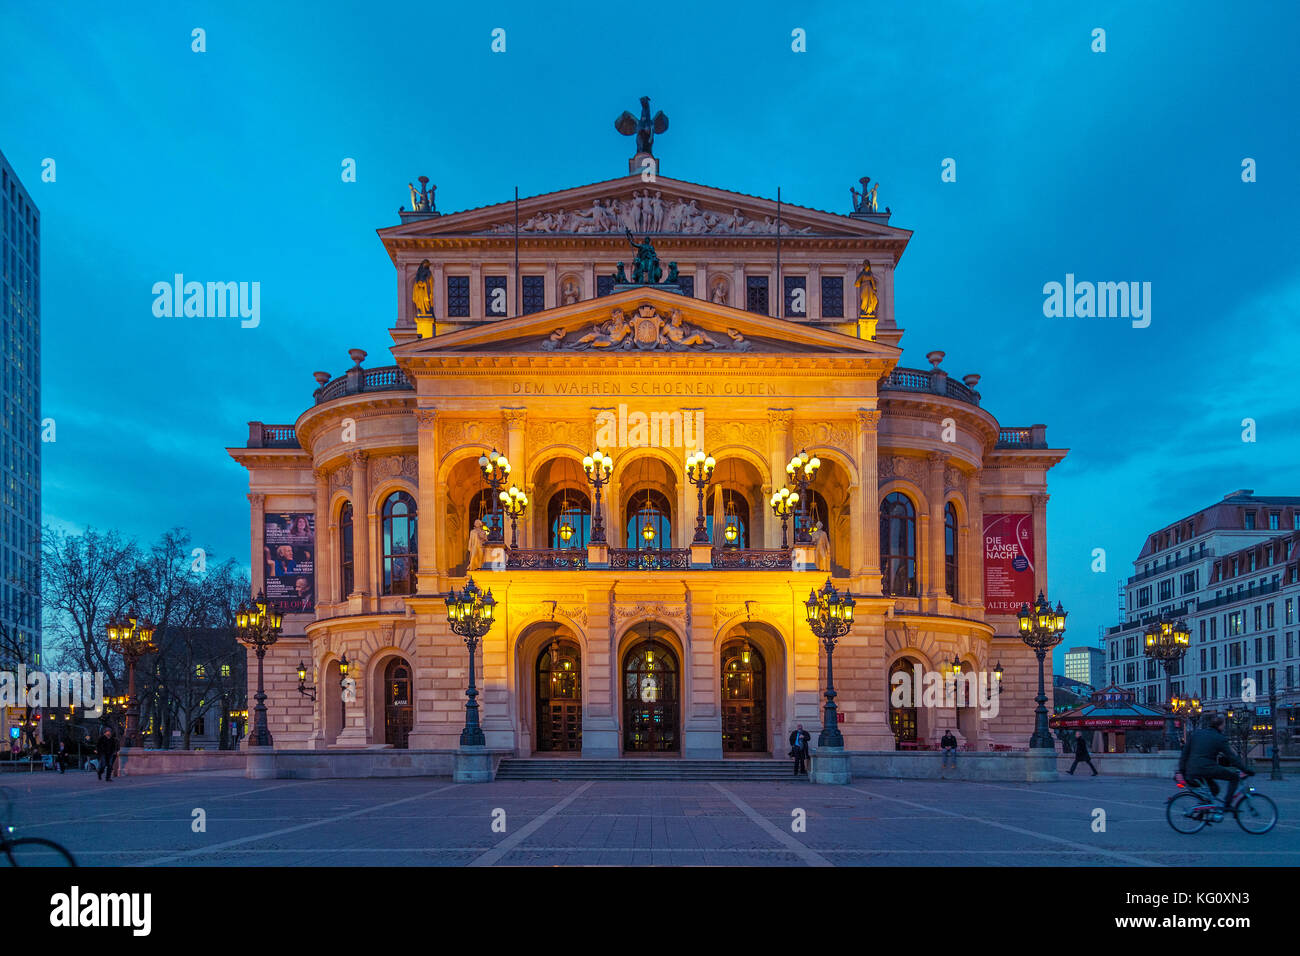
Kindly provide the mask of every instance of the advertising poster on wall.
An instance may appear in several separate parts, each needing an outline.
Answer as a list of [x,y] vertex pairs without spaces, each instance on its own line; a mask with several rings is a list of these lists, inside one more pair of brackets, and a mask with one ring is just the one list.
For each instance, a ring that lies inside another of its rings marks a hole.
[[984,602],[986,613],[997,614],[1016,614],[1024,604],[1032,604],[1036,597],[1034,587],[1035,579],[1034,560],[1033,517],[1032,513],[985,513],[983,535],[984,547]]
[[283,613],[314,612],[314,565],[315,543],[314,515],[309,513],[266,514],[264,528],[265,592],[268,601]]

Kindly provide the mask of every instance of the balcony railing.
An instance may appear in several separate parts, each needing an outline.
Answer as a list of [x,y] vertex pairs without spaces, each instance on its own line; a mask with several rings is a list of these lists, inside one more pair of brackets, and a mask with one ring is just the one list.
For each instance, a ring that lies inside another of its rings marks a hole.
[[402,369],[395,365],[375,368],[367,368],[354,367],[344,374],[322,385],[314,394],[316,405],[340,397],[365,392],[405,390],[414,390],[414,387]]
[[885,379],[881,380],[879,387],[883,391],[889,390],[936,394],[978,406],[980,402],[979,394],[962,383],[951,378],[940,369],[924,370],[905,368],[895,368]]
[[791,549],[747,549],[715,548],[712,552],[712,567],[720,569],[778,569],[791,570]]
[[609,568],[614,569],[643,570],[689,570],[691,565],[691,549],[618,549],[610,548],[609,553]]
[[541,570],[580,570],[587,568],[587,555],[585,549],[510,549],[507,554],[506,569]]
[[1049,448],[1045,437],[1045,425],[1036,425],[1027,427],[1000,427],[996,445],[998,449],[1043,449]]
[[267,424],[260,422],[249,422],[249,434],[247,448],[301,448],[297,438],[294,424]]

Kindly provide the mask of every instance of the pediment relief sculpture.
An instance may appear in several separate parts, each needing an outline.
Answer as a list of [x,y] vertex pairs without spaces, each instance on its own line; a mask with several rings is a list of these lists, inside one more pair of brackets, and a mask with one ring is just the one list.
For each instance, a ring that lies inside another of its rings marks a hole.
[[569,333],[565,328],[557,328],[539,346],[546,351],[624,350],[646,350],[682,351],[697,350],[749,351],[752,345],[737,329],[728,329],[724,338],[685,323],[679,309],[673,309],[666,319],[653,305],[643,304],[629,318],[621,308],[613,308],[609,319],[585,329]]
[[[631,231],[639,233],[670,233],[692,235],[715,234],[776,234],[777,224],[773,217],[765,215],[762,220],[748,217],[738,208],[733,208],[729,213],[700,208],[695,200],[664,198],[659,190],[633,192],[632,198],[596,198],[590,207],[567,211],[563,208],[540,212],[519,223],[519,232],[564,233],[584,234]],[[781,235],[813,234],[813,227],[795,227],[782,220]],[[494,234],[512,234],[515,228],[514,222],[506,222],[486,230]]]

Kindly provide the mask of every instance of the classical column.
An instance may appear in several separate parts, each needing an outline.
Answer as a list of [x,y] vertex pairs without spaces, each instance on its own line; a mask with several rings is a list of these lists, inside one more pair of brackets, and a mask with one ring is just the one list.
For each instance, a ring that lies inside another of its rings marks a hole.
[[944,469],[947,456],[944,452],[932,451],[927,456],[928,469],[926,474],[925,489],[927,500],[927,511],[930,516],[927,561],[929,582],[927,592],[928,597],[937,598],[947,593],[944,571],[945,537],[944,508],[945,491]]
[[329,494],[328,473],[322,469],[313,469],[315,496],[315,578],[316,602],[318,606],[325,601],[334,601],[336,592],[332,579],[332,572],[336,565],[334,542],[329,533]]
[[1046,508],[1049,497],[1047,494],[1035,494],[1030,497],[1033,508],[1032,519],[1034,542],[1035,592],[1041,591],[1048,594],[1047,552],[1046,541]]
[[[792,455],[790,437],[793,409],[768,408],[769,426],[769,464],[773,493],[786,485],[785,467]],[[773,514],[771,522],[766,524],[765,547],[769,549],[779,548],[781,543],[781,522]],[[788,518],[788,541],[793,542],[793,515]],[[769,499],[771,491],[767,497],[757,505],[770,511]]]
[[471,264],[470,294],[470,317],[481,320],[486,318],[486,305],[483,288],[483,280],[481,264],[476,260]]
[[[507,435],[507,447],[506,454],[512,466],[511,479],[506,488],[513,484],[531,496],[533,490],[525,488],[526,454],[526,427],[527,413],[525,407],[504,407],[503,412]],[[530,500],[529,510],[521,519],[522,529],[521,548],[531,547],[528,532],[528,521],[531,516],[531,510],[536,503]],[[512,540],[508,517],[505,520],[505,539],[508,544]]]
[[820,264],[814,263],[809,266],[806,281],[806,312],[803,318],[806,321],[821,321],[821,303]]
[[882,413],[879,409],[860,408],[857,413],[858,427],[861,508],[857,524],[862,546],[860,573],[865,580],[864,585],[867,594],[878,595],[881,591],[881,581],[879,527],[878,429]]
[[594,262],[588,262],[585,267],[584,274],[584,287],[582,290],[582,299],[595,298],[597,289],[596,270]]
[[964,577],[963,602],[983,607],[983,563],[984,545],[982,493],[980,489],[980,471],[976,470],[970,475],[967,485],[967,496],[969,537],[963,536],[964,550],[959,554]]
[[431,408],[418,408],[415,413],[417,426],[418,468],[417,537],[418,589],[421,594],[438,593],[438,546],[444,539],[446,514],[444,509],[439,506],[437,479],[439,456],[437,425],[439,412]]
[[747,308],[747,296],[744,266],[743,262],[733,262],[732,292],[729,303],[731,307],[743,310]]
[[431,310],[436,318],[443,320],[447,319],[446,296],[446,287],[443,263],[441,259],[433,264],[434,293],[432,299]]
[[353,506],[354,586],[354,594],[364,597],[372,592],[370,573],[372,538],[371,532],[368,471],[367,463],[368,457],[367,452],[358,450],[351,453]]
[[265,494],[251,493],[247,495],[250,504],[251,584],[251,592],[255,594],[264,590],[266,566],[264,549],[265,535]]
[[546,265],[544,296],[544,308],[549,309],[556,307],[560,301],[557,285],[558,272],[556,260],[547,260]]
[[701,261],[696,268],[695,275],[695,282],[694,291],[695,297],[707,301],[709,300],[709,292],[708,287],[709,275],[707,263]]

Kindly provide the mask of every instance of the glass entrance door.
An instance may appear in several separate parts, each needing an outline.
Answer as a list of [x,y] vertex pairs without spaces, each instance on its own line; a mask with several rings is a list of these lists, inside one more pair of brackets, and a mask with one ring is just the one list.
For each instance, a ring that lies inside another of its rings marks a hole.
[[570,642],[557,640],[546,646],[539,656],[536,675],[537,719],[537,750],[545,752],[577,752],[581,750],[582,711],[581,706],[581,663],[578,646]]
[[647,641],[629,651],[625,659],[623,671],[624,697],[624,751],[635,753],[674,753],[680,751],[679,726],[680,717],[678,664],[675,654],[663,643]]

